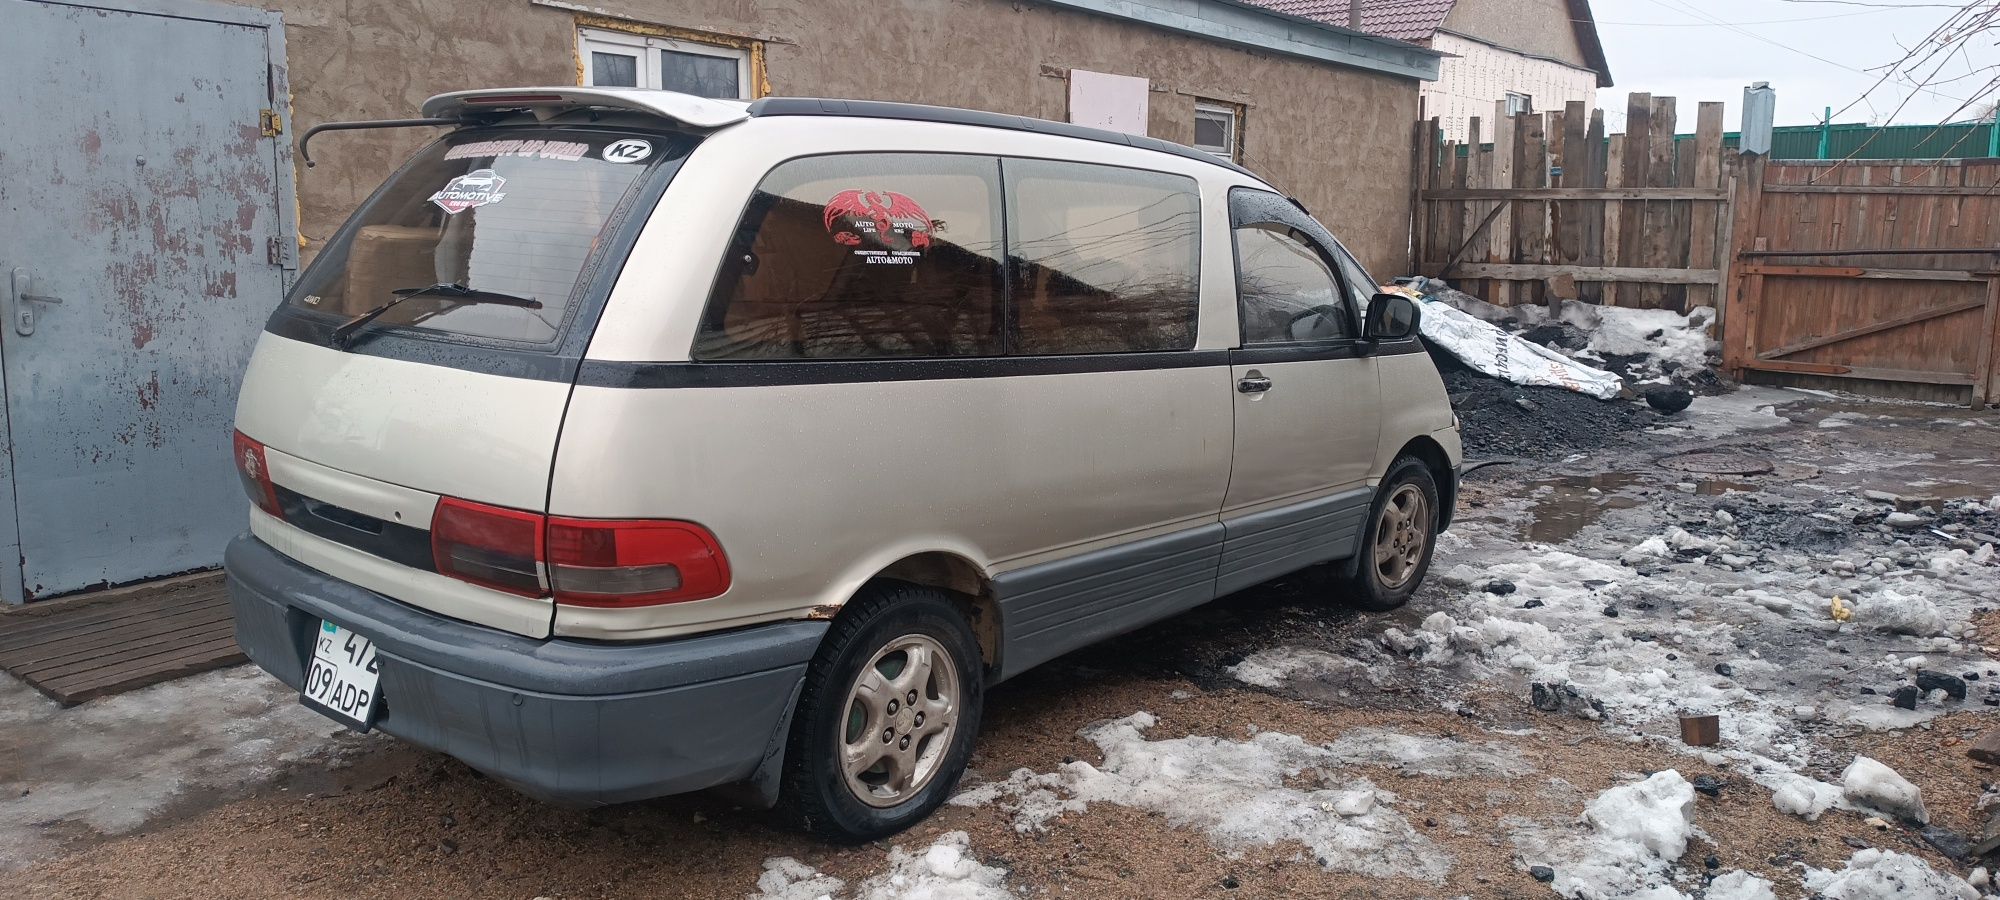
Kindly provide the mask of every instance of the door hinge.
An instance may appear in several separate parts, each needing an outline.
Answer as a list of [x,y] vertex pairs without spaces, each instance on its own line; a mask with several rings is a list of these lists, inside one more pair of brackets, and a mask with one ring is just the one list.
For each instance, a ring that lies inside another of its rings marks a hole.
[[260,110],[260,129],[263,136],[274,137],[283,134],[283,126],[282,117],[272,109],[267,108]]
[[284,265],[288,260],[284,238],[279,237],[269,237],[267,241],[267,262],[274,265]]

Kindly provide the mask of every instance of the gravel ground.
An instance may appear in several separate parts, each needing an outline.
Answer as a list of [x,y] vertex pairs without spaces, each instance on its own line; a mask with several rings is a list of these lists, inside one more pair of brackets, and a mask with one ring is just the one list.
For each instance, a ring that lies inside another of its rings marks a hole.
[[[1357,872],[1387,850],[1359,847],[1329,868],[1293,840],[1227,842],[1169,797],[1089,804],[1021,830],[1018,798],[947,808],[912,831],[876,845],[834,848],[779,829],[720,795],[696,795],[584,812],[529,801],[450,759],[380,740],[287,746],[236,781],[207,775],[169,803],[153,781],[138,824],[97,811],[11,825],[44,831],[41,857],[1,856],[0,897],[753,897],[770,860],[785,856],[849,886],[838,898],[891,868],[892,846],[919,853],[954,831],[967,834],[972,859],[1001,873],[998,884],[927,894],[914,882],[881,896],[1292,897],[1554,897],[1528,868],[1540,845],[1588,835],[1577,816],[1597,794],[1662,769],[1720,782],[1716,795],[1695,795],[1689,818],[1701,834],[1661,866],[1675,889],[1694,896],[1715,873],[1738,870],[1770,880],[1776,897],[1805,897],[1804,867],[1840,870],[1859,845],[1908,853],[1942,872],[1966,875],[1974,861],[1946,858],[1904,822],[1875,828],[1862,813],[1830,809],[1815,822],[1776,810],[1751,756],[1833,783],[1857,752],[1882,760],[1921,788],[1935,824],[1975,836],[1986,821],[1978,803],[1993,772],[1963,756],[1965,742],[2000,721],[1994,707],[1928,698],[1907,714],[1886,704],[1912,654],[1960,671],[1990,664],[2000,617],[1958,596],[2000,570],[1986,562],[1924,576],[1955,540],[1870,520],[1863,489],[1977,498],[2000,494],[2000,419],[1946,408],[1801,399],[1777,417],[1747,401],[1716,397],[1683,414],[1692,423],[1661,432],[1634,421],[1620,440],[1543,450],[1587,455],[1555,467],[1531,463],[1485,470],[1467,481],[1455,533],[1443,543],[1429,583],[1408,608],[1384,616],[1351,613],[1299,580],[1269,584],[1051,664],[995,689],[967,789],[1086,762],[1101,773],[1118,767],[1083,731],[1145,710],[1157,717],[1148,748],[1186,738],[1224,749],[1289,734],[1315,746],[1384,732],[1455,758],[1473,746],[1525,763],[1528,774],[1440,773],[1411,753],[1364,754],[1289,774],[1279,790],[1365,782],[1447,869],[1437,882]],[[1819,592],[1836,588],[1869,610],[1888,587],[1932,589],[1947,628],[1966,627],[1966,640],[1895,635],[1827,620]],[[1538,581],[1532,566],[1614,566],[1644,541],[1679,529],[1727,548],[1643,558],[1626,567],[1630,585]],[[1718,704],[1727,754],[1705,756],[1678,744],[1673,718],[1648,705],[1661,692]],[[1767,476],[1712,478],[1657,467],[1655,458],[1694,447],[1758,454],[1787,464]],[[1570,642],[1519,668],[1503,664],[1506,653],[1438,625],[1439,616],[1516,641],[1539,620]],[[1536,710],[1526,686],[1556,670],[1606,700],[1602,721]],[[0,791],[80,789],[0,768]],[[45,733],[46,718],[0,716],[0,740]],[[1632,659],[1669,679],[1654,688],[1609,676]],[[1484,592],[1510,566],[1527,572],[1514,595]],[[1785,525],[1817,512],[1841,521],[1830,533]],[[1936,525],[1991,525],[1963,503]],[[1831,567],[1889,559],[1882,576]],[[22,803],[0,800],[0,820],[28,816]],[[1287,814],[1303,822],[1331,815],[1304,807]],[[1810,719],[1783,712],[1811,705]]]

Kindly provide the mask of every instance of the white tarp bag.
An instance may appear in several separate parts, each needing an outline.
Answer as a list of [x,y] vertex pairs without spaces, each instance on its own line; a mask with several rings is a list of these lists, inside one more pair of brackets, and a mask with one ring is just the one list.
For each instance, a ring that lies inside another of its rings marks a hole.
[[1419,330],[1426,341],[1441,347],[1476,371],[1514,384],[1563,388],[1603,400],[1619,396],[1624,382],[1614,374],[1580,364],[1546,347],[1521,339],[1447,303],[1435,300],[1423,301]]

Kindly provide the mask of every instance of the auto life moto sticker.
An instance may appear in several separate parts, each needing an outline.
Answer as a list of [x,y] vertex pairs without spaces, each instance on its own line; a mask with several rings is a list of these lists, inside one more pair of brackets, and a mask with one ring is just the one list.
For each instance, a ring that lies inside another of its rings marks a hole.
[[498,202],[506,196],[502,190],[507,180],[489,167],[475,170],[451,179],[443,188],[428,198],[451,216],[468,209]]
[[589,147],[588,143],[536,139],[538,140],[496,140],[472,142],[452,147],[445,155],[445,160],[491,157],[513,157],[551,159],[566,161],[579,161],[588,153]]
[[858,189],[841,191],[825,204],[825,226],[838,244],[853,248],[853,254],[871,265],[914,265],[932,243],[933,222],[918,203],[906,195],[889,191],[874,192]]

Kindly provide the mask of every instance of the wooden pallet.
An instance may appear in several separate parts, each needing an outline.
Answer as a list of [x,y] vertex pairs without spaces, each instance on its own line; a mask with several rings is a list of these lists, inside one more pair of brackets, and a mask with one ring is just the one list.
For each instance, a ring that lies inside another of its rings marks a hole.
[[0,615],[0,667],[66,706],[245,661],[235,641],[233,622],[221,573],[207,573],[71,599],[34,604]]

